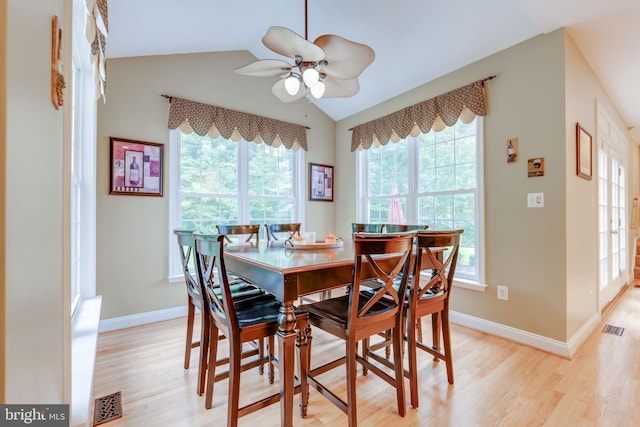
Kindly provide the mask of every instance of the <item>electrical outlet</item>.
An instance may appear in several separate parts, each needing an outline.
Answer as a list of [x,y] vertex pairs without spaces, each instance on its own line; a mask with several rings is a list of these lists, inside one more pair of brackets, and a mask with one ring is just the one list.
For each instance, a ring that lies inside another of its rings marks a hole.
[[508,300],[508,287],[506,286],[497,285],[497,298],[503,300]]

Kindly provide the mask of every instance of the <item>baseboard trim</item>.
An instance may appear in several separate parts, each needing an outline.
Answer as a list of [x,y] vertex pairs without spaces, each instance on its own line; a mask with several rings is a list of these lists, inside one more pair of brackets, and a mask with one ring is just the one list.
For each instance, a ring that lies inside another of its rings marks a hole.
[[[462,313],[450,311],[450,322],[466,327],[523,344],[566,358],[571,358],[600,322],[597,315],[592,316],[568,342],[563,342],[508,326]],[[185,306],[119,317],[100,321],[99,332],[105,332],[137,326],[182,317],[187,315],[187,306]]]
[[569,344],[515,328],[465,314],[452,311],[450,313],[450,321],[454,323],[492,335],[507,339],[539,349],[568,359],[572,353]]
[[188,310],[186,305],[183,306],[131,315],[108,319],[100,320],[99,332],[106,332],[157,322],[176,318],[186,316]]

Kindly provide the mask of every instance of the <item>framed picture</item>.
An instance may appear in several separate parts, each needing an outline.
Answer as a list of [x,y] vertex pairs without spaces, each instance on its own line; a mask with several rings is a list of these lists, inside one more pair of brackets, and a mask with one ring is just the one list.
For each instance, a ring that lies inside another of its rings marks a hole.
[[334,170],[333,166],[319,164],[309,163],[309,200],[314,201],[333,201],[333,192]]
[[110,137],[110,183],[109,194],[153,196],[163,196],[163,179],[162,174],[163,148],[162,144]]
[[544,160],[543,156],[538,158],[528,159],[528,177],[540,177],[544,176]]
[[585,129],[581,127],[579,123],[576,123],[576,153],[577,175],[585,179],[590,180],[592,179],[592,137]]

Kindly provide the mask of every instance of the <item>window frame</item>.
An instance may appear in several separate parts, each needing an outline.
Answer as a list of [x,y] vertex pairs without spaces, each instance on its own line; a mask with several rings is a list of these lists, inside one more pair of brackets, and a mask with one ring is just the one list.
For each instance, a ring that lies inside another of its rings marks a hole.
[[[484,125],[482,117],[476,116],[476,184],[475,196],[476,203],[475,210],[477,275],[472,279],[465,279],[457,277],[454,281],[455,286],[481,291],[486,290],[485,277],[485,255],[484,186],[484,140],[483,135]],[[417,138],[407,136],[407,143],[409,154],[408,186],[406,206],[406,223],[416,223],[419,196],[425,194],[419,192],[418,173],[419,163]],[[368,173],[367,150],[357,151],[355,160],[356,174],[356,222],[369,222],[367,177]]]
[[[179,186],[180,172],[180,164],[179,160],[180,150],[180,135],[181,131],[177,128],[169,131],[169,159],[168,163],[169,173],[169,218],[168,243],[169,253],[168,280],[172,282],[180,282],[184,279],[175,236],[172,231],[179,227],[181,215],[180,210],[181,195]],[[240,193],[238,210],[240,223],[249,223],[249,200],[256,197],[248,195],[248,173],[249,153],[248,144],[255,144],[255,142],[248,142],[243,139],[233,144],[239,144],[238,157],[238,188]],[[305,216],[305,190],[304,181],[306,183],[305,152],[302,148],[293,152],[293,190],[294,208],[292,222],[298,222],[302,223]]]

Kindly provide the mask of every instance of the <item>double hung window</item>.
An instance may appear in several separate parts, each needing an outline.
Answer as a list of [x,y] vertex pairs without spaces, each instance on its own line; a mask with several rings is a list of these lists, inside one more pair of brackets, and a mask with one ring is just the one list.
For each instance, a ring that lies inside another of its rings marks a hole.
[[[176,228],[191,229],[204,233],[217,233],[216,224],[256,224],[300,222],[303,215],[303,188],[299,184],[303,179],[304,150],[289,150],[281,145],[277,147],[241,140],[237,142],[221,137],[200,136],[195,133],[185,134],[177,129],[170,131],[170,193],[171,197],[170,234],[170,252],[176,251],[175,237],[171,231]],[[170,276],[181,275],[176,254],[170,254]],[[261,228],[261,239],[266,238],[265,229]]]
[[478,117],[469,124],[465,124],[460,121],[440,132],[431,132],[414,137],[410,136],[395,143],[391,142],[358,153],[358,205],[357,214],[359,222],[406,224],[427,224],[431,230],[464,229],[461,241],[456,277],[479,283],[483,280],[483,218],[482,119]]

